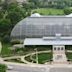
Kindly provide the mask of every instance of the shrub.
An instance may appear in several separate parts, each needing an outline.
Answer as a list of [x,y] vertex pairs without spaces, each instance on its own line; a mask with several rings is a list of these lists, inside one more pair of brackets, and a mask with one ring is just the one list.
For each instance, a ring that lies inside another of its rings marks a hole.
[[6,68],[7,69],[6,65],[0,64],[0,72],[6,72]]
[[12,45],[16,44],[20,44],[21,43],[20,40],[12,40],[11,43]]

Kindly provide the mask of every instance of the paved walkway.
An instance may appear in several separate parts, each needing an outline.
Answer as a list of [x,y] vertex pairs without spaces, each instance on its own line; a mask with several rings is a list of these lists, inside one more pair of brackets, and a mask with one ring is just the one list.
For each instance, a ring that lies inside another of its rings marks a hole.
[[[35,51],[34,53],[30,53],[23,56],[15,56],[2,58],[2,60],[15,59],[20,58],[22,62],[26,63],[27,64],[33,64],[32,62],[27,62],[29,61],[25,60],[25,57],[36,54]],[[48,53],[52,51],[50,50],[46,51],[40,51],[36,53]],[[35,64],[37,63],[34,63],[34,65]],[[34,60],[34,59],[33,58],[33,60]]]
[[67,50],[67,52],[72,53],[72,50]]
[[[21,57],[21,61],[27,64],[33,64],[33,63],[26,60],[25,57],[29,57],[28,56],[36,54],[35,51],[34,53],[30,53],[26,55]],[[50,50],[48,51],[40,51],[36,53],[47,53],[52,51]],[[36,64],[35,62],[34,64]]]
[[2,58],[3,60],[14,59],[21,58],[23,56],[10,56],[12,57],[8,57]]

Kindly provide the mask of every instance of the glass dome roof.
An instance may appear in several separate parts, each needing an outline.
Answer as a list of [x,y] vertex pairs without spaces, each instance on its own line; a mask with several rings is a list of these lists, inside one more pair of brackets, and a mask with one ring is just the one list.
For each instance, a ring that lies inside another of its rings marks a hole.
[[72,36],[72,17],[58,16],[50,16],[52,17],[48,16],[50,17],[46,16],[42,16],[40,17],[28,17],[24,19],[17,24],[16,25],[13,29],[11,33],[11,38],[22,38],[23,39],[28,37],[28,38],[32,37],[33,38],[38,38],[50,36],[54,36],[58,33],[59,34],[61,34],[61,36]]

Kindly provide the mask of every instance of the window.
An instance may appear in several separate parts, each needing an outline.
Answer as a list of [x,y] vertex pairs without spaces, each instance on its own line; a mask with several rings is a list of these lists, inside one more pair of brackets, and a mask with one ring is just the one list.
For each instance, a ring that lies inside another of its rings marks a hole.
[[56,47],[54,47],[54,50],[56,50]]
[[61,50],[63,50],[63,47],[61,47]]
[[60,47],[58,47],[58,50],[60,50]]

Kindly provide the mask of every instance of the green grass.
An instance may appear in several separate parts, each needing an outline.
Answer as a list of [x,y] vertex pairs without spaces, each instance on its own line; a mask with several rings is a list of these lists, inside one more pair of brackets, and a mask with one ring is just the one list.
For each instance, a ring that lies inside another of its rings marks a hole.
[[68,59],[68,60],[72,61],[72,53],[67,52],[66,55]]
[[10,48],[8,48],[12,46],[9,44],[2,44],[2,48],[1,55],[4,56],[10,56],[12,52]]
[[[42,54],[38,54],[38,60],[39,64],[44,64],[46,62],[50,62],[50,61],[52,58],[52,53],[40,53]],[[25,58],[27,61],[32,62],[32,59],[31,61],[30,56],[29,56]],[[36,55],[34,55],[33,58],[36,59]]]
[[[42,54],[38,54],[38,61],[41,65],[42,64],[48,61],[49,62],[52,58],[52,53],[40,53]],[[36,58],[36,56],[33,57]]]
[[0,72],[6,72],[7,68],[7,66],[3,64],[0,64]]
[[13,46],[9,43],[7,44],[2,44],[2,48],[1,55],[3,57],[7,57],[17,55],[25,55],[29,53],[35,52],[35,48],[39,49],[38,50],[38,51],[51,50],[52,48],[52,46],[42,46],[30,47],[31,46],[24,48],[20,49],[22,48],[18,49],[14,49],[16,50],[14,51],[9,48]]
[[66,55],[68,60],[71,61],[72,61],[72,53],[67,52]]
[[31,12],[37,12],[43,15],[64,15],[63,9],[59,9],[49,8],[41,8],[39,9],[35,9]]

